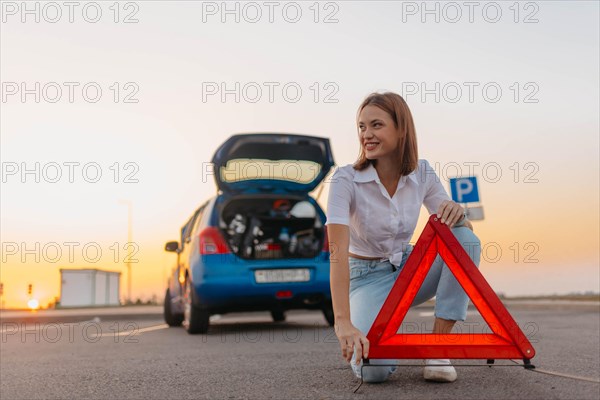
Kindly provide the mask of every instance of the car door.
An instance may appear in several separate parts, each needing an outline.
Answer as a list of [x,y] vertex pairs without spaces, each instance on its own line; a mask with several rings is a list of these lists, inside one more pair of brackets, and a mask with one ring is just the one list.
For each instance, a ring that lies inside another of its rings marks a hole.
[[183,286],[185,283],[186,272],[190,266],[189,264],[190,252],[192,251],[191,238],[194,225],[201,217],[204,206],[203,205],[194,212],[194,213],[181,229],[181,239],[180,237],[181,248],[178,257],[179,262],[178,269],[178,280],[180,288],[180,294],[183,294]]

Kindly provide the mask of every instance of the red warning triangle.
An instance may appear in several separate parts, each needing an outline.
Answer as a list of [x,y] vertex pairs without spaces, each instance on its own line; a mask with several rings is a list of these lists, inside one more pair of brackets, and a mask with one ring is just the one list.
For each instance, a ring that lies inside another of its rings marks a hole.
[[[434,213],[430,218],[373,324],[367,336],[370,342],[369,359],[434,359],[443,358],[466,359],[530,359],[534,357],[535,350],[447,225],[440,222]],[[429,333],[397,333],[406,314],[438,253],[447,265],[488,325],[492,333],[433,334]]]

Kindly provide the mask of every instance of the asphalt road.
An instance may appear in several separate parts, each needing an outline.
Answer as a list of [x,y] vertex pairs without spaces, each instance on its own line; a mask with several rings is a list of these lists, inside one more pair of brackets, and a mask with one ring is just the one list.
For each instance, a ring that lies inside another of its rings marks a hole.
[[[357,392],[352,393],[359,383],[340,355],[336,337],[319,312],[290,312],[285,323],[272,323],[268,313],[233,314],[213,317],[210,332],[205,335],[189,335],[181,328],[168,328],[155,314],[148,319],[106,318],[78,321],[37,322],[25,319],[1,322],[0,359],[0,399],[110,398],[137,399],[236,399],[240,398],[333,399],[443,399],[599,399],[600,392],[600,319],[597,306],[532,307],[516,306],[509,309],[538,352],[533,360],[537,369],[591,379],[591,381],[556,376],[526,370],[520,367],[457,367],[459,379],[451,384],[428,383],[422,379],[422,366],[400,367],[387,382],[380,384],[363,384]],[[428,331],[432,327],[431,307],[410,310],[407,321]],[[473,311],[467,321],[475,330],[483,329],[482,319]],[[504,359],[501,364],[512,364]],[[457,359],[455,365],[465,362]]]

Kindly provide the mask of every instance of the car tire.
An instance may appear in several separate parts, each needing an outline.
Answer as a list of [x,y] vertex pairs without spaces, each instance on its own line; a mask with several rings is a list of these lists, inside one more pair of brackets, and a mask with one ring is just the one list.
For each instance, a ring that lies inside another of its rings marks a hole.
[[197,297],[191,281],[188,276],[186,280],[184,299],[184,312],[182,325],[189,334],[198,334],[207,333],[209,326],[209,320],[210,314],[208,310],[198,305]]
[[332,307],[330,306],[322,309],[323,314],[329,326],[334,326],[335,322],[334,312]]
[[181,314],[173,314],[172,311],[170,291],[171,290],[167,289],[165,296],[163,308],[163,313],[165,322],[170,326],[173,327],[177,326],[181,326],[184,316]]
[[286,316],[284,311],[278,310],[272,310],[271,313],[272,318],[274,322],[282,322],[286,320]]

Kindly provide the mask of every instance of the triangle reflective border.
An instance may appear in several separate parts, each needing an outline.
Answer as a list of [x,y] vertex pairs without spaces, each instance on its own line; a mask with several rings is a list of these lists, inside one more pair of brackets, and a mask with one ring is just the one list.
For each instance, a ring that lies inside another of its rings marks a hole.
[[[367,336],[370,342],[369,359],[436,359],[443,358],[466,359],[522,359],[527,362],[535,356],[535,350],[448,226],[443,224],[434,213],[430,218],[374,322]],[[397,333],[438,252],[488,325],[492,333],[444,334],[422,333]]]

